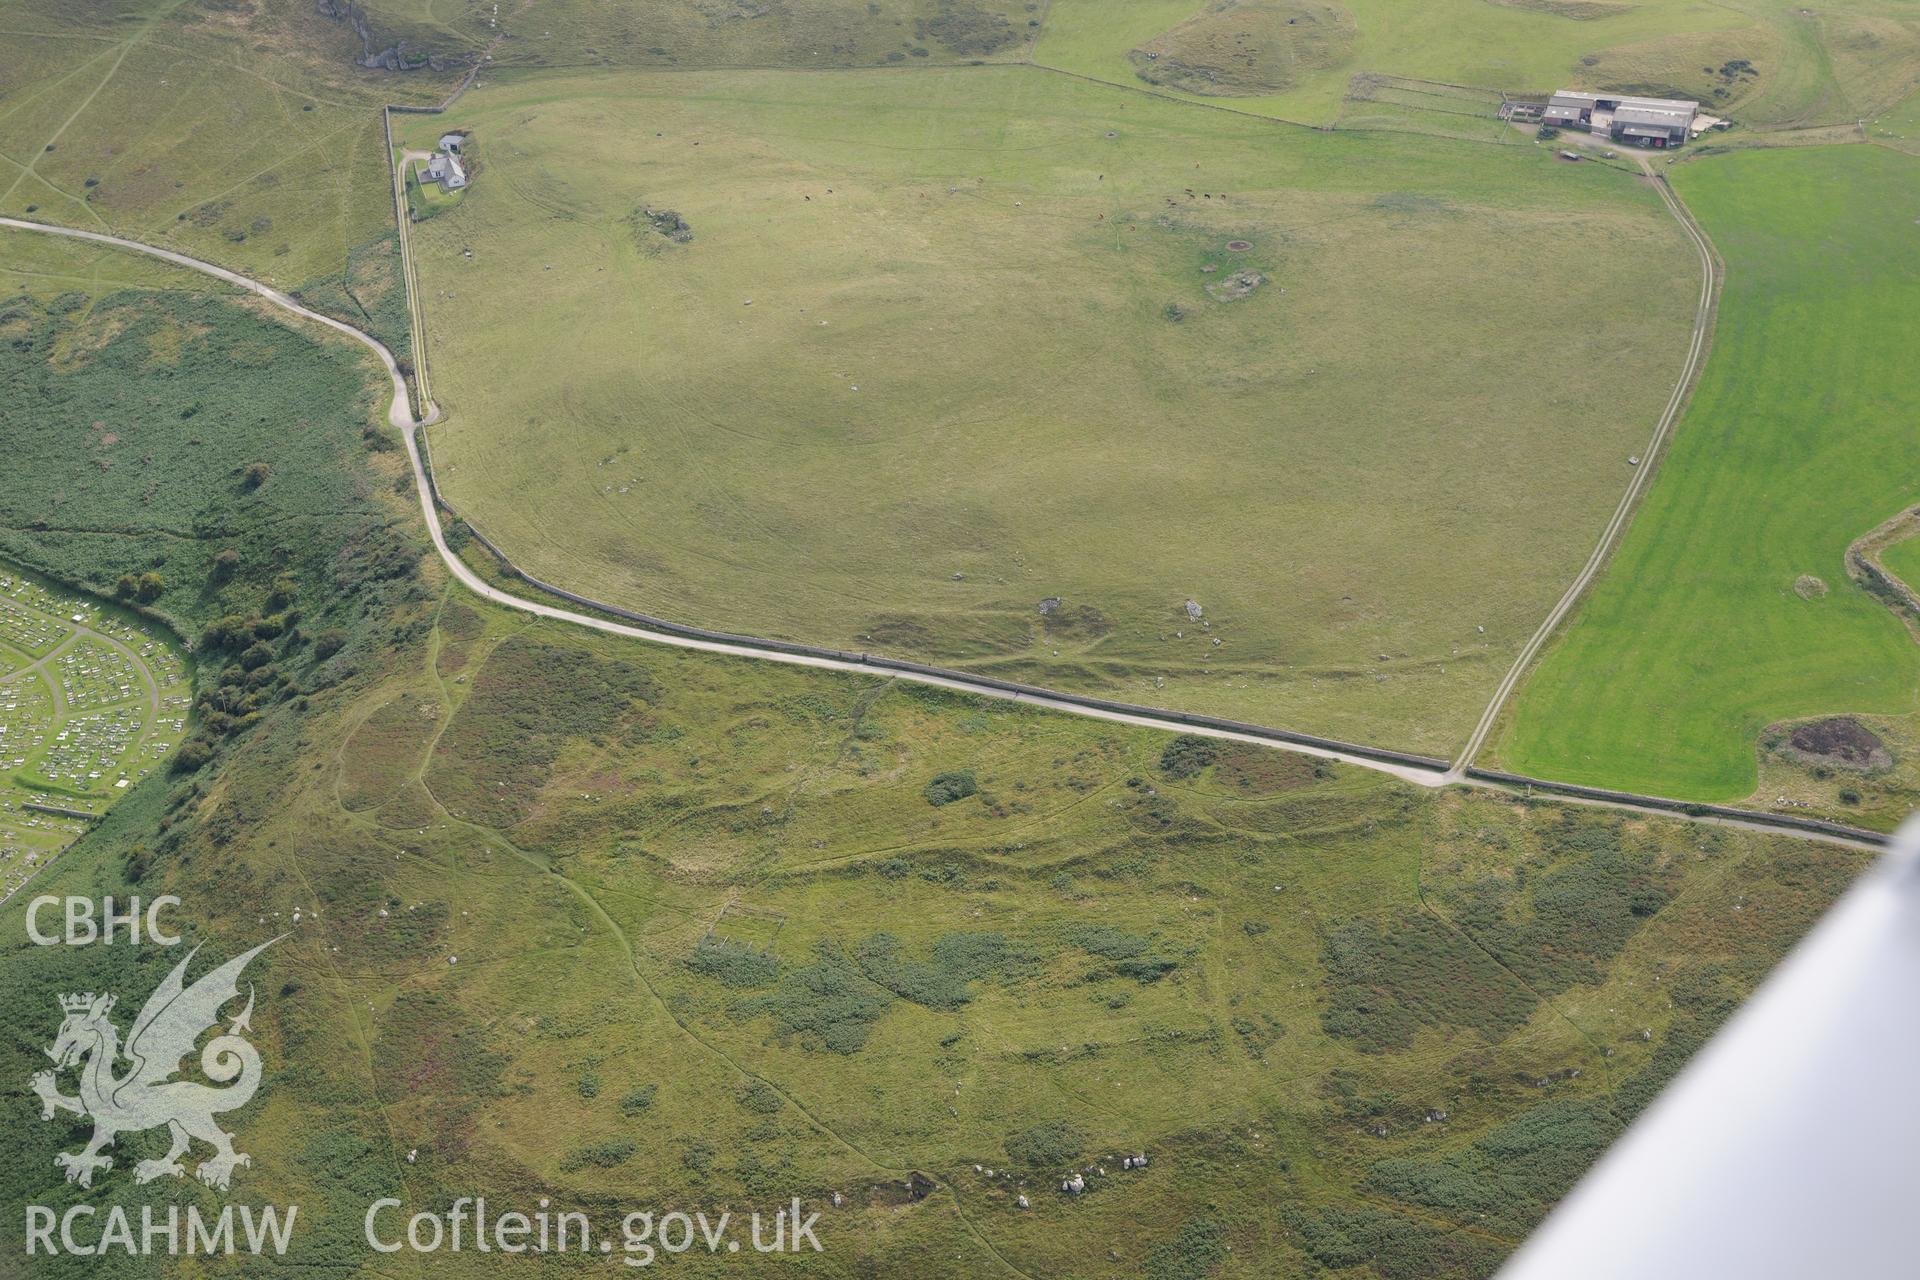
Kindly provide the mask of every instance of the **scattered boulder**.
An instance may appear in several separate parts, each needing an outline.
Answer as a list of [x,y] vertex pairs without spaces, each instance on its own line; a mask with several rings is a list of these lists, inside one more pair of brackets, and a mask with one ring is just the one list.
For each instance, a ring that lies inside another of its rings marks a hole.
[[1075,1173],[1061,1183],[1061,1191],[1071,1195],[1079,1195],[1085,1191],[1085,1179],[1081,1174]]
[[1267,278],[1258,271],[1248,268],[1235,271],[1221,280],[1206,285],[1205,289],[1208,295],[1218,302],[1229,302],[1243,299],[1251,295],[1254,291],[1267,282]]
[[642,214],[654,231],[675,243],[690,243],[695,235],[690,225],[676,210],[643,208]]
[[423,69],[444,70],[445,63],[429,53],[408,50],[404,41],[387,44],[382,36],[377,35],[369,23],[364,7],[353,0],[315,0],[315,12],[322,17],[349,25],[362,42],[364,50],[358,64],[365,68],[393,71],[411,71]]

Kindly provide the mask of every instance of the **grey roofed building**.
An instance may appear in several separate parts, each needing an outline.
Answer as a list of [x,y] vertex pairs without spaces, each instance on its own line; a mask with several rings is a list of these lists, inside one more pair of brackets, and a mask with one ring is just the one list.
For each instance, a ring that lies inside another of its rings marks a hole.
[[1597,95],[1563,90],[1553,94],[1542,112],[1542,124],[1564,128],[1586,128],[1591,122],[1592,114],[1600,101]]
[[1612,135],[1623,140],[1660,146],[1676,145],[1686,140],[1696,109],[1695,104],[1653,107],[1624,103],[1614,111],[1611,126]]
[[1632,96],[1626,96],[1616,99],[1618,107],[1669,111],[1690,114],[1698,111],[1699,103],[1693,100],[1663,99]]
[[1615,110],[1613,118],[1624,125],[1639,125],[1669,127],[1677,124],[1683,126],[1691,120],[1693,113],[1661,109],[1646,108],[1635,106],[1623,106]]
[[1697,102],[1567,90],[1554,92],[1542,114],[1542,123],[1558,127],[1604,129],[1615,139],[1659,147],[1676,145],[1686,139],[1699,106]]
[[458,158],[445,152],[438,152],[431,157],[423,171],[423,180],[440,183],[447,191],[459,190],[467,184],[467,177]]
[[442,151],[454,154],[459,154],[465,135],[457,133],[449,133],[444,135],[439,139],[438,148]]

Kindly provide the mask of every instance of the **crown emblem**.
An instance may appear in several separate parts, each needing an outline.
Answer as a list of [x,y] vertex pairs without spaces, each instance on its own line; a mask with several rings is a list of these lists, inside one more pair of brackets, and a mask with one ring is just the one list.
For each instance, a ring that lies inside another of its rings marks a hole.
[[60,997],[60,1003],[63,1010],[69,1012],[85,1012],[90,1008],[95,998],[91,992],[86,994],[68,994]]

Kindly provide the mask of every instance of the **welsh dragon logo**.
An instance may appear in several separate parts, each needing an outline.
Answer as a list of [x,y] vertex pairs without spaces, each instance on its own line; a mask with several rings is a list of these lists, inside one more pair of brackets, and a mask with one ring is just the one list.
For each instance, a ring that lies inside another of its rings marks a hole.
[[[163,1159],[138,1161],[133,1174],[139,1184],[186,1174],[179,1160],[196,1138],[215,1152],[196,1166],[196,1178],[211,1187],[227,1191],[234,1168],[251,1164],[251,1157],[234,1149],[232,1135],[222,1130],[213,1117],[247,1105],[261,1081],[261,1058],[242,1034],[249,1031],[254,997],[249,985],[246,1007],[200,1053],[201,1071],[221,1088],[175,1077],[205,1031],[219,1023],[221,1008],[239,995],[238,980],[245,966],[272,941],[237,956],[187,986],[184,975],[198,947],[179,963],[145,1002],[124,1045],[109,1015],[116,1003],[113,994],[61,996],[64,1021],[48,1053],[56,1069],[35,1074],[30,1085],[42,1101],[42,1120],[51,1120],[58,1109],[93,1119],[95,1131],[84,1149],[55,1156],[68,1181],[90,1188],[94,1173],[112,1168],[113,1158],[100,1154],[119,1134],[167,1125],[172,1146]],[[59,1093],[56,1073],[78,1068],[78,1097]]]

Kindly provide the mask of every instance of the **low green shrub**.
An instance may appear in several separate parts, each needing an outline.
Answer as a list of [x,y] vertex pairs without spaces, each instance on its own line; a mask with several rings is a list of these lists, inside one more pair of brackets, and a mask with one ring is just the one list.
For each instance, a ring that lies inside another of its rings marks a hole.
[[744,989],[764,987],[773,983],[780,975],[780,965],[776,958],[769,954],[722,938],[705,937],[696,945],[693,955],[686,960],[687,967],[704,976],[713,978],[730,987]]
[[938,774],[926,784],[923,793],[929,804],[939,807],[964,799],[977,793],[978,788],[974,775],[969,771],[951,771]]
[[1160,758],[1160,770],[1173,780],[1184,780],[1192,778],[1217,761],[1219,754],[1219,745],[1214,739],[1184,733],[1169,741]]
[[1089,1138],[1083,1130],[1065,1121],[1047,1121],[1016,1131],[1002,1142],[1007,1155],[1015,1165],[1029,1169],[1042,1170],[1061,1169],[1071,1165],[1082,1156]]

